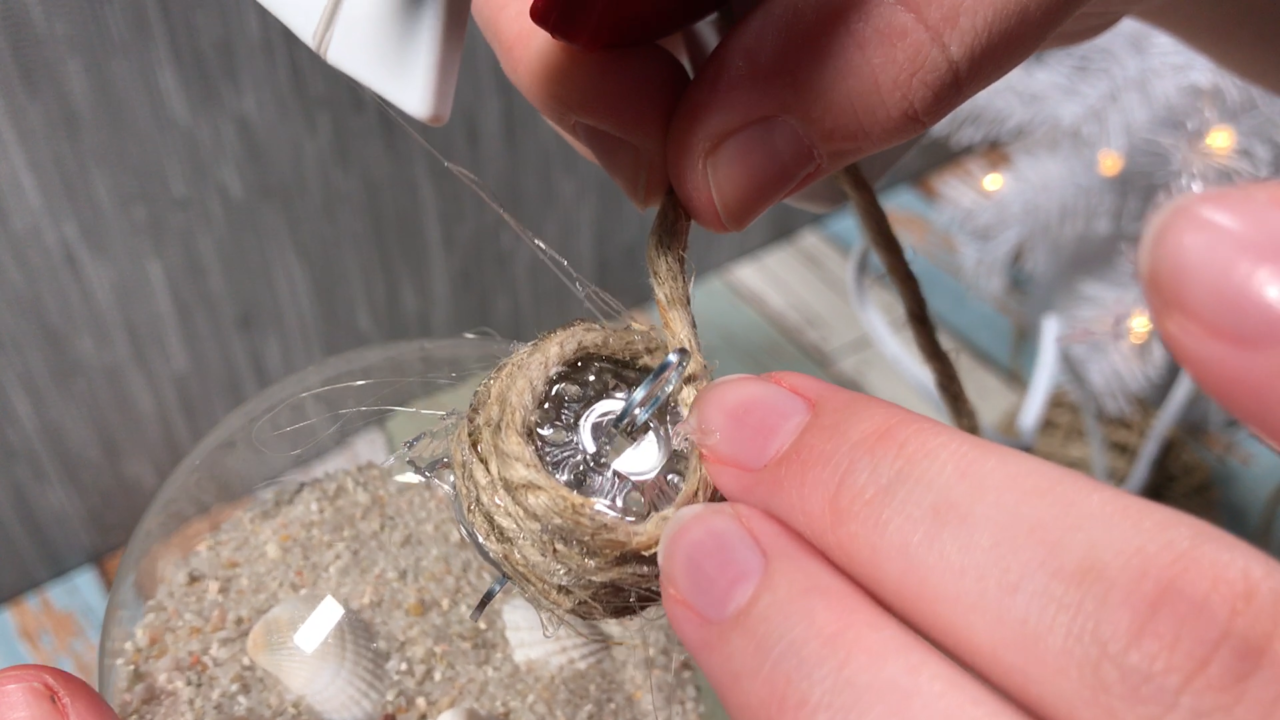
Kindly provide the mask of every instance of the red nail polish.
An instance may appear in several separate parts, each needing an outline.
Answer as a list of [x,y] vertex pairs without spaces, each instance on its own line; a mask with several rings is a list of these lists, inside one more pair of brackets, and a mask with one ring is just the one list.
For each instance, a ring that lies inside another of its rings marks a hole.
[[699,21],[726,4],[729,0],[650,0],[640,3],[625,2],[621,0],[533,0],[530,15],[535,24],[560,41],[589,50],[635,46],[655,42]]

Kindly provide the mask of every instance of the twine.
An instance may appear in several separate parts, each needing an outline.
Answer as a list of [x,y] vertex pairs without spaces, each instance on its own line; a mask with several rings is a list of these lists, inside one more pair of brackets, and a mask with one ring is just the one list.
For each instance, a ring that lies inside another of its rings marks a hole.
[[[637,523],[598,512],[593,501],[564,486],[545,469],[533,446],[533,412],[552,375],[580,358],[594,355],[626,361],[652,371],[673,348],[682,347],[691,353],[690,365],[672,402],[686,416],[697,392],[711,379],[699,344],[685,265],[691,219],[671,190],[661,204],[648,240],[647,263],[662,330],[631,323],[619,328],[581,320],[547,334],[513,354],[482,383],[454,437],[451,450],[460,518],[474,539],[535,607],[552,615],[598,620],[626,617],[661,602],[655,550],[663,529],[675,511],[687,505],[721,499],[700,464],[698,453],[689,453],[683,490],[671,507]],[[872,188],[855,165],[839,175],[903,301],[915,340],[936,376],[939,391],[961,429],[977,433],[977,422],[950,358],[940,345],[924,299]]]
[[464,520],[479,543],[536,608],[592,621],[625,617],[660,602],[656,549],[661,533],[671,515],[680,507],[713,499],[714,490],[695,452],[689,454],[684,487],[672,507],[637,523],[596,511],[594,501],[565,487],[545,469],[532,444],[534,409],[552,374],[583,356],[598,355],[630,362],[652,371],[673,348],[685,347],[692,359],[673,402],[686,415],[697,391],[709,381],[709,372],[698,341],[684,264],[691,220],[673,193],[668,194],[661,205],[648,240],[648,263],[653,291],[664,331],[632,323],[618,328],[581,320],[545,335],[511,355],[481,384],[452,443],[456,488]]
[[873,187],[856,164],[852,164],[838,174],[838,178],[859,215],[869,242],[902,300],[909,326],[918,349],[932,372],[939,395],[957,427],[974,435],[980,434],[977,416],[965,392],[953,362],[941,344],[919,284],[906,259],[903,246],[895,234],[884,210],[877,198]]

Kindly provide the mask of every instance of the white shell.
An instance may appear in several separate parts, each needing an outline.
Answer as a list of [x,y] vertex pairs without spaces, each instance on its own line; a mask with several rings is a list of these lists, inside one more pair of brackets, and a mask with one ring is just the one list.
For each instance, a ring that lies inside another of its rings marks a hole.
[[324,720],[377,720],[381,717],[388,680],[384,666],[385,660],[379,652],[371,627],[330,596],[321,599],[302,597],[287,600],[275,606],[253,626],[246,641],[246,651],[253,662],[280,681],[288,690],[304,699]]
[[452,708],[439,715],[436,720],[496,720],[495,718],[470,708]]
[[609,651],[611,643],[603,628],[595,624],[583,622],[566,623],[548,638],[541,618],[536,609],[521,597],[512,597],[502,606],[502,616],[513,659],[521,667],[536,666],[550,670],[568,667],[581,670],[601,660]]

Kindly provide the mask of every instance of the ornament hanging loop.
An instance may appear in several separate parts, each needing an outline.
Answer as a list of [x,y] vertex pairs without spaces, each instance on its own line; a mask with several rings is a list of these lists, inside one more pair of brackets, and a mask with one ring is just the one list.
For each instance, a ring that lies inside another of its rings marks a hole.
[[674,392],[681,386],[693,356],[687,348],[679,347],[670,352],[645,380],[632,392],[601,438],[591,459],[592,463],[599,468],[609,468],[628,449],[637,442],[648,421],[663,407],[667,404]]
[[493,582],[480,599],[477,604],[471,612],[469,618],[473,623],[478,623],[483,614],[488,607],[497,597],[509,582],[509,578],[504,574],[500,574]]

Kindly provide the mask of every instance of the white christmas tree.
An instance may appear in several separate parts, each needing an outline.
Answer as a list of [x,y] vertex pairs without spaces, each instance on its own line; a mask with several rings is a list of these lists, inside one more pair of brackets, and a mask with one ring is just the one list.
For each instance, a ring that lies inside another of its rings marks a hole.
[[[1014,322],[1039,334],[1037,363],[1019,419],[1017,445],[1030,446],[1054,391],[1066,387],[1092,419],[1124,416],[1140,405],[1160,407],[1129,477],[1112,479],[1140,492],[1169,427],[1183,419],[1196,396],[1195,386],[1164,349],[1142,294],[1133,258],[1144,223],[1154,209],[1177,194],[1280,176],[1280,98],[1243,81],[1176,39],[1139,21],[1126,21],[1088,43],[1041,53],[958,109],[932,132],[958,150],[983,151],[994,159],[986,173],[945,175],[935,185],[941,222],[955,241],[960,278],[976,293],[1021,313]],[[1196,410],[1201,418],[1222,415],[1201,398]],[[886,352],[901,355],[881,333]]]

